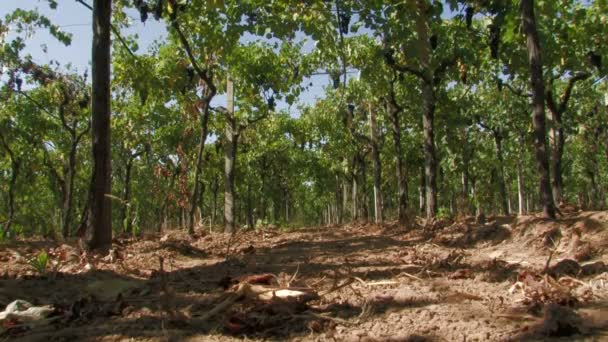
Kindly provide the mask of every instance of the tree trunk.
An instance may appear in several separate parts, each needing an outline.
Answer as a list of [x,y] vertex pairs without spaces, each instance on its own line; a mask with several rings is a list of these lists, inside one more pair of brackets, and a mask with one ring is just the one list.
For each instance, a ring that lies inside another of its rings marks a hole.
[[336,220],[338,224],[342,223],[343,217],[344,208],[343,205],[342,192],[340,178],[337,173],[335,176],[335,190],[336,212]]
[[285,222],[288,223],[289,223],[290,218],[289,201],[289,193],[287,187],[285,187],[284,193],[284,197],[285,215]]
[[[358,218],[358,187],[357,174],[355,170],[352,176],[352,220],[357,222]],[[358,166],[354,165],[354,169]]]
[[110,131],[111,109],[111,89],[110,85],[111,63],[111,34],[112,0],[93,0],[93,36],[92,61],[92,129],[93,176],[92,174],[90,200],[86,241],[89,249],[107,252],[111,246],[112,237],[111,214],[111,201],[107,195],[111,195],[111,140]]
[[563,202],[563,194],[562,161],[565,140],[564,131],[562,124],[562,113],[558,110],[550,110],[552,122],[551,133],[553,142],[552,151],[552,166],[553,172],[552,187],[552,191],[555,203],[559,203]]
[[418,34],[418,38],[419,60],[422,72],[425,76],[422,82],[423,115],[424,142],[423,146],[425,161],[426,193],[426,215],[427,219],[431,219],[435,217],[437,210],[437,160],[434,141],[434,123],[435,101],[435,94],[433,86],[432,73],[430,65],[430,59],[428,25],[426,15],[428,8],[428,0],[418,0],[418,15],[416,19],[416,30]]
[[209,109],[211,98],[208,94],[203,101],[203,105],[202,112],[200,117],[201,121],[201,133],[199,137],[199,143],[195,168],[195,177],[193,186],[194,188],[192,193],[190,202],[191,204],[188,216],[188,233],[193,236],[194,232],[194,222],[195,224],[194,216],[199,203],[200,179],[202,173],[203,155],[206,140],[208,133]]
[[212,216],[211,220],[213,226],[216,222],[217,212],[217,205],[218,189],[219,187],[217,174],[214,178],[212,187],[213,195],[213,201]]
[[72,231],[73,211],[73,197],[74,182],[76,171],[76,161],[77,145],[78,143],[76,139],[75,132],[72,132],[72,142],[67,165],[65,165],[65,174],[64,178],[65,182],[62,207],[62,235],[64,239],[70,236]]
[[235,232],[235,222],[234,218],[235,214],[234,191],[235,167],[237,148],[238,135],[236,123],[236,119],[234,116],[234,86],[232,80],[228,79],[227,84],[227,106],[226,117],[225,140],[225,178],[224,215],[225,233],[229,233],[231,234]]
[[17,178],[19,173],[20,165],[20,161],[15,159],[16,160],[11,161],[11,178],[9,183],[8,196],[8,220],[5,225],[4,229],[5,231],[5,235],[10,232],[10,229],[15,217],[15,190]]
[[247,225],[249,229],[255,229],[254,215],[253,208],[253,202],[251,189],[251,185],[248,181],[247,186]]
[[426,180],[425,169],[423,166],[421,169],[420,181],[419,196],[419,205],[420,215],[425,214],[426,208]]
[[130,235],[132,234],[132,225],[130,201],[130,188],[132,167],[133,161],[133,157],[129,155],[126,165],[124,185],[123,205],[122,220],[124,226],[123,228],[126,233]]
[[407,184],[406,175],[404,169],[404,158],[401,143],[401,136],[400,115],[401,109],[397,104],[395,98],[394,92],[391,88],[391,94],[388,98],[388,109],[391,120],[395,154],[396,158],[396,177],[398,184],[398,191],[397,195],[398,199],[398,219],[399,223],[404,224],[407,222]]
[[370,137],[372,148],[372,155],[374,171],[374,203],[375,223],[379,223],[383,222],[383,198],[381,186],[382,180],[381,171],[381,165],[378,138],[378,131],[376,113],[372,108],[371,104],[369,105],[370,125]]
[[546,122],[544,107],[545,102],[544,95],[544,87],[540,46],[534,11],[534,0],[521,0],[521,11],[523,19],[523,26],[525,34],[527,38],[527,45],[530,68],[532,91],[532,97],[534,136],[534,144],[535,154],[539,176],[539,188],[540,202],[542,206],[543,216],[549,218],[555,219],[555,209],[550,181],[550,175],[548,155],[547,150],[546,127]]
[[517,173],[518,195],[518,205],[519,212],[518,210],[519,215],[523,215],[525,212],[525,203],[524,190],[523,171],[522,162],[518,159],[517,166]]
[[498,163],[498,178],[500,198],[501,207],[503,215],[509,215],[509,209],[507,193],[505,181],[504,168],[504,160],[502,144],[503,138],[502,132],[500,130],[494,129],[493,134],[495,142],[496,152]]
[[367,187],[367,172],[366,168],[365,157],[360,155],[358,159],[360,164],[360,168],[361,172],[360,173],[361,178],[360,183],[361,187],[361,191],[359,191],[360,197],[360,206],[361,212],[359,216],[364,222],[368,222],[370,217],[369,216],[368,198]]
[[10,147],[2,131],[0,131],[0,146],[4,148],[9,156],[11,167],[11,177],[9,182],[8,195],[8,218],[3,227],[5,236],[10,233],[10,229],[14,220],[15,212],[15,191],[16,183],[20,168],[20,158],[17,157]]
[[342,183],[342,201],[343,215],[342,222],[345,222],[346,218],[346,212],[348,205],[348,195],[349,191],[348,186],[348,184],[343,178]]

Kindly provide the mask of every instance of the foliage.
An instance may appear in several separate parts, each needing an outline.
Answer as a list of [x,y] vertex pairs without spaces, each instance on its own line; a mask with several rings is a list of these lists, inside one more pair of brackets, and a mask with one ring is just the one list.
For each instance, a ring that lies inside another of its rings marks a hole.
[[[402,163],[408,214],[418,214],[425,201],[418,200],[425,184],[423,147],[424,135],[423,116],[430,102],[434,111],[434,144],[437,160],[438,217],[449,218],[459,213],[503,213],[505,203],[516,212],[521,192],[523,209],[538,210],[537,173],[533,161],[534,145],[529,104],[529,74],[525,38],[521,31],[521,19],[516,1],[263,1],[259,0],[115,1],[114,26],[121,35],[112,53],[112,136],[114,231],[131,234],[184,225],[193,203],[200,221],[218,225],[223,215],[226,126],[231,122],[224,108],[227,76],[235,82],[235,125],[239,134],[235,167],[236,221],[240,226],[276,224],[290,227],[373,218],[374,176],[369,110],[377,113],[382,194],[386,219],[396,219],[399,197],[398,165]],[[0,22],[0,226],[18,234],[73,235],[81,223],[89,189],[92,164],[90,153],[90,81],[87,75],[56,62],[44,64],[23,53],[30,36],[43,29],[66,45],[72,38],[39,12],[16,10]],[[536,1],[547,94],[558,106],[569,93],[559,121],[548,112],[549,150],[557,150],[553,132],[564,131],[561,171],[564,179],[564,199],[586,208],[606,207],[608,128],[606,67],[607,47],[603,42],[608,23],[606,1]],[[142,21],[156,20],[167,27],[168,37],[141,52],[135,36],[125,36],[134,5]],[[322,95],[312,103],[304,101],[301,94],[321,89]],[[418,30],[428,28],[429,42],[420,42]],[[425,101],[425,83],[432,84],[432,101]],[[428,63],[420,54],[428,48]]]
[[49,261],[49,256],[46,251],[43,250],[38,253],[36,257],[29,261],[29,265],[33,267],[39,274],[44,274],[46,271]]

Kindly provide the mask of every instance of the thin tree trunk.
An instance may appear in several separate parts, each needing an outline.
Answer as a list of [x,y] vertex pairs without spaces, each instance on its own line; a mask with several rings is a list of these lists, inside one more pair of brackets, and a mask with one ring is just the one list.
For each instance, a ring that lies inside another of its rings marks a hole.
[[105,252],[109,250],[112,240],[111,211],[111,201],[107,195],[111,194],[111,137],[110,130],[111,108],[111,89],[110,85],[111,63],[111,32],[112,0],[93,0],[93,32],[92,65],[92,135],[93,171],[91,183],[90,201],[88,218],[86,242],[89,249]]
[[563,115],[566,111],[568,103],[574,87],[577,82],[585,80],[590,77],[589,73],[584,72],[573,75],[570,79],[559,102],[555,102],[553,92],[550,87],[546,94],[546,101],[552,123],[551,127],[552,147],[552,164],[553,170],[552,189],[555,203],[559,204],[563,202],[563,180],[562,159],[565,142],[565,132],[563,126]]
[[518,195],[518,205],[519,212],[518,210],[519,215],[523,215],[525,212],[525,207],[524,188],[523,173],[522,162],[518,159],[517,166],[517,173]]
[[404,169],[404,158],[401,143],[401,135],[400,116],[401,108],[397,105],[393,87],[393,83],[391,83],[391,91],[387,99],[389,115],[391,120],[395,154],[396,158],[396,177],[398,184],[398,191],[397,195],[398,199],[398,219],[399,223],[404,224],[407,222],[407,181]]
[[133,157],[130,155],[126,164],[125,177],[124,191],[123,200],[123,206],[122,221],[124,225],[124,230],[127,234],[132,235],[132,224],[131,213],[132,213],[130,205],[130,188],[132,167],[133,161]]
[[546,134],[546,122],[544,106],[545,102],[544,95],[544,87],[540,46],[534,11],[534,0],[521,0],[521,11],[523,19],[523,26],[526,37],[530,68],[532,91],[532,97],[534,136],[534,144],[535,154],[539,176],[539,188],[540,202],[542,206],[543,215],[548,218],[555,218],[555,208],[551,186]]
[[255,229],[255,225],[253,207],[253,202],[251,189],[251,185],[248,181],[247,188],[247,225],[249,229]]
[[341,186],[340,178],[337,173],[335,176],[335,190],[336,212],[336,219],[338,224],[342,223],[343,217],[343,204]]
[[288,223],[289,223],[290,217],[289,202],[290,204],[289,197],[289,193],[287,189],[287,187],[284,192],[284,196],[285,214],[285,222]]
[[374,171],[374,203],[375,223],[379,223],[383,222],[383,197],[381,187],[382,180],[381,171],[381,165],[378,138],[378,131],[376,113],[372,108],[371,103],[369,106],[370,128],[370,137],[372,148],[372,155]]
[[200,113],[201,132],[199,138],[199,144],[197,154],[195,169],[195,177],[193,186],[194,188],[190,200],[191,206],[188,215],[188,233],[192,236],[194,233],[194,225],[195,221],[194,218],[199,202],[200,194],[199,196],[200,188],[200,178],[202,173],[203,163],[203,155],[205,147],[205,144],[208,133],[209,107],[211,96],[207,95],[203,101],[202,113]]
[[365,158],[364,156],[359,156],[358,161],[359,159],[361,173],[360,174],[361,178],[360,185],[361,183],[360,200],[361,205],[360,206],[361,212],[359,216],[364,222],[368,222],[370,218],[369,215],[369,208],[367,188],[367,176]]
[[431,85],[424,85],[423,89],[424,107],[425,109],[423,118],[424,136],[425,172],[426,182],[426,216],[428,220],[435,217],[437,210],[437,160],[434,142],[434,118],[435,104],[434,93]]
[[420,183],[419,194],[419,205],[420,215],[425,214],[426,208],[426,178],[425,169],[423,166],[421,169]]
[[349,194],[348,184],[343,178],[341,182],[342,186],[342,207],[343,213],[342,222],[346,222],[346,212],[348,205],[348,192]]
[[[353,172],[352,183],[352,220],[354,221],[358,220],[358,187],[357,176],[356,172]],[[355,164],[355,168],[357,167]]]
[[425,76],[422,82],[423,114],[423,120],[424,140],[423,147],[425,159],[426,195],[426,215],[427,219],[431,219],[435,217],[437,210],[437,160],[434,141],[434,123],[435,101],[435,92],[433,87],[432,74],[430,63],[430,57],[428,25],[427,20],[428,4],[428,0],[417,0],[418,14],[416,18],[416,30],[418,34],[418,44],[419,60],[422,72]]
[[9,184],[8,195],[8,221],[6,222],[4,227],[5,233],[9,233],[11,226],[14,221],[15,213],[15,191],[16,183],[20,168],[20,160],[12,160],[11,163],[11,176]]
[[499,185],[500,201],[503,215],[510,215],[507,194],[504,171],[504,161],[503,150],[502,146],[503,136],[501,131],[494,129],[493,132],[494,139],[495,141],[496,153],[498,161],[498,179]]
[[212,225],[216,224],[217,210],[217,205],[218,189],[219,187],[217,174],[214,178],[212,187],[213,195],[213,200],[212,219]]
[[225,141],[225,180],[224,215],[225,233],[229,233],[231,234],[235,232],[235,219],[234,221],[235,212],[234,189],[236,153],[238,135],[236,123],[236,119],[234,116],[234,86],[232,80],[228,77],[227,84],[227,105],[226,118]]
[[73,213],[74,181],[76,172],[76,161],[77,145],[78,143],[76,139],[75,132],[72,132],[72,142],[67,164],[65,167],[65,174],[64,178],[65,182],[62,209],[62,234],[63,238],[70,237],[72,229]]

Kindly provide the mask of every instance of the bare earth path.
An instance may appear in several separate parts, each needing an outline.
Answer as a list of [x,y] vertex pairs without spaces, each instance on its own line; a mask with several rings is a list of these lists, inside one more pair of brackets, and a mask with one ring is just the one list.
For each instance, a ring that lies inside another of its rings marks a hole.
[[[29,328],[7,325],[0,329],[0,340],[78,341],[218,341],[241,340],[314,341],[407,341],[608,340],[608,242],[608,212],[582,212],[570,214],[554,223],[530,216],[516,218],[500,217],[479,225],[470,220],[461,222],[439,222],[424,228],[413,225],[408,229],[396,226],[355,225],[313,228],[289,232],[266,230],[239,233],[233,237],[210,233],[192,240],[179,232],[137,240],[118,240],[111,255],[103,259],[83,255],[75,245],[28,241],[0,247],[0,309],[16,299],[24,299],[36,305],[53,305],[55,318],[51,324]],[[314,295],[306,300],[259,299],[236,291],[239,284],[261,282],[266,286],[306,290]],[[43,249],[50,251],[51,262],[46,273],[40,276],[27,262]],[[551,254],[550,267],[542,274]]]

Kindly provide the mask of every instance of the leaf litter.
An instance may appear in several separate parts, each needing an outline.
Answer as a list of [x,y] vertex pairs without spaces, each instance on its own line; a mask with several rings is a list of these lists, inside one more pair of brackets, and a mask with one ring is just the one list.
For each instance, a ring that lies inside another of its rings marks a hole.
[[[181,340],[220,341],[239,340],[245,336],[251,340],[326,341],[505,340],[566,338],[570,340],[607,337],[608,288],[607,257],[608,220],[605,212],[581,212],[550,223],[531,216],[515,218],[489,217],[480,222],[472,218],[454,222],[440,221],[427,226],[422,222],[409,228],[393,223],[378,225],[359,223],[328,227],[314,227],[288,232],[271,229],[239,232],[233,236],[209,233],[192,238],[180,231],[169,231],[162,235],[115,239],[112,253],[103,257],[84,253],[75,240],[57,244],[46,241],[20,241],[0,249],[0,308],[7,307],[0,315],[0,338],[14,340],[135,340],[148,341]],[[37,270],[29,262],[42,253],[48,254],[48,265]],[[38,312],[36,320],[18,315],[28,310]],[[593,250],[584,258],[575,258],[585,250]]]

